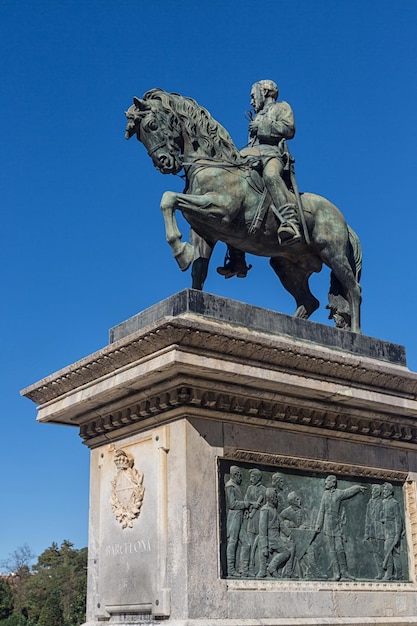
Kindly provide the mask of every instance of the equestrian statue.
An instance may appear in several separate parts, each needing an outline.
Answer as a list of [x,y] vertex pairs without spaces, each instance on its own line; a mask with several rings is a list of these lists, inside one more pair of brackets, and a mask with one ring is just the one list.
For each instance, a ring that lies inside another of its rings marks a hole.
[[[216,270],[226,278],[237,277],[244,278],[251,267],[246,264],[245,253],[267,257],[286,290],[293,295],[297,306],[294,317],[308,319],[320,305],[309,289],[309,277],[322,269],[323,263],[331,269],[328,310],[337,327],[360,333],[361,288],[359,284],[362,264],[361,246],[357,235],[347,224],[339,209],[325,198],[311,193],[299,193],[294,174],[294,160],[286,144],[295,134],[294,113],[287,102],[278,102],[278,86],[271,80],[261,80],[252,86],[248,146],[239,152],[227,131],[202,107],[193,99],[156,88],[145,93],[142,99],[137,98],[127,111],[126,139],[135,136],[144,145],[156,168],[164,174],[177,174],[183,169],[186,183],[184,193],[164,192],[161,202],[167,240],[180,269],[184,271],[192,266],[192,288],[202,290],[208,271],[209,261],[215,245],[219,240],[227,244],[227,251],[224,265]],[[191,226],[190,242],[183,242],[175,216],[177,208]]]

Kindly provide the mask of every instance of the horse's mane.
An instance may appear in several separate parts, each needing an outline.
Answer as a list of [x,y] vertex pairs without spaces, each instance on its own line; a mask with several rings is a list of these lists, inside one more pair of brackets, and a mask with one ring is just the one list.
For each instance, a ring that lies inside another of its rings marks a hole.
[[208,153],[211,157],[221,159],[234,163],[241,161],[241,156],[229,134],[224,127],[215,120],[207,110],[199,105],[194,99],[182,96],[176,93],[170,93],[158,88],[154,88],[145,93],[143,99],[145,100],[159,100],[166,112],[174,113],[181,121],[185,130],[192,141],[197,141],[204,144]]

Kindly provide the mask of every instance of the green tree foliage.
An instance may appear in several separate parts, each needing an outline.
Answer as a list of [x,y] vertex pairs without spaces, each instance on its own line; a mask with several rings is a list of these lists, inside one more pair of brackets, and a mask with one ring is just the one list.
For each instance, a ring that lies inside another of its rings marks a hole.
[[8,617],[12,613],[13,609],[13,593],[10,584],[4,579],[0,578],[0,620],[3,620]]
[[36,626],[33,622],[29,622],[23,615],[12,614],[11,616],[4,620],[0,621],[1,626]]
[[31,569],[30,564],[35,558],[35,556],[30,548],[28,544],[24,544],[8,555],[8,558],[0,563],[1,567],[9,572],[14,574],[13,581],[11,587],[13,594],[14,615],[21,615],[25,605],[25,589],[26,583],[31,575]]
[[52,589],[43,605],[38,622],[38,626],[65,626],[64,619],[61,595],[58,589]]
[[87,558],[87,548],[79,549],[74,549],[73,544],[65,540],[59,547],[55,542],[42,553],[27,575],[22,569],[23,581],[18,585],[14,585],[14,613],[8,620],[15,618],[16,622],[7,622],[0,617],[0,626],[80,626],[85,620]]

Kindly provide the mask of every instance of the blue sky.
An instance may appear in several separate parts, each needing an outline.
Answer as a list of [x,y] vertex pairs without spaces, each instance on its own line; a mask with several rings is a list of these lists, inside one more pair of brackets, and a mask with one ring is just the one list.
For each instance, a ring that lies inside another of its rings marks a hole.
[[[3,220],[0,245],[3,301],[0,312],[3,335],[1,390],[2,452],[2,513],[0,517],[0,561],[21,544],[28,543],[37,555],[53,541],[72,540],[78,548],[87,544],[89,454],[74,429],[36,423],[36,406],[18,394],[20,389],[106,345],[108,328],[190,285],[190,275],[179,271],[165,240],[159,201],[164,190],[182,190],[182,179],[156,172],[142,145],[124,140],[125,112],[133,98],[156,86],[196,98],[228,129],[238,147],[246,144],[250,86],[259,78],[273,78],[280,87],[280,98],[292,104],[298,133],[291,143],[300,190],[318,192],[337,204],[361,239],[364,254],[362,323],[364,334],[406,345],[409,369],[417,370],[415,273],[417,265],[416,167],[417,121],[417,3],[413,0],[292,0],[183,2],[126,0],[86,1],[1,0],[0,11],[1,100],[0,109],[2,166],[0,171]],[[217,245],[205,290],[290,314],[295,308],[290,296],[281,287],[265,259],[251,258],[254,267],[245,280],[225,280],[214,272],[224,256],[224,245]],[[329,276],[327,269],[310,282],[322,305],[312,320],[328,324],[325,307]],[[185,236],[188,227],[180,221]]]

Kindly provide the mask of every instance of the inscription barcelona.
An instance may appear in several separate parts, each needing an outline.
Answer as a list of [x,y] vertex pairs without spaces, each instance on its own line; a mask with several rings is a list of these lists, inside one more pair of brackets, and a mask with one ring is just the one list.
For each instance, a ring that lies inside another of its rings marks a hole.
[[149,540],[140,539],[138,540],[119,543],[115,543],[106,545],[105,550],[105,556],[114,556],[143,553],[146,552],[151,552],[151,545]]
[[408,563],[405,531],[403,490],[400,484],[361,478],[357,480],[332,474],[313,474],[266,467],[220,461],[221,541],[221,557],[223,576],[231,578],[264,578],[342,581],[408,581]]

